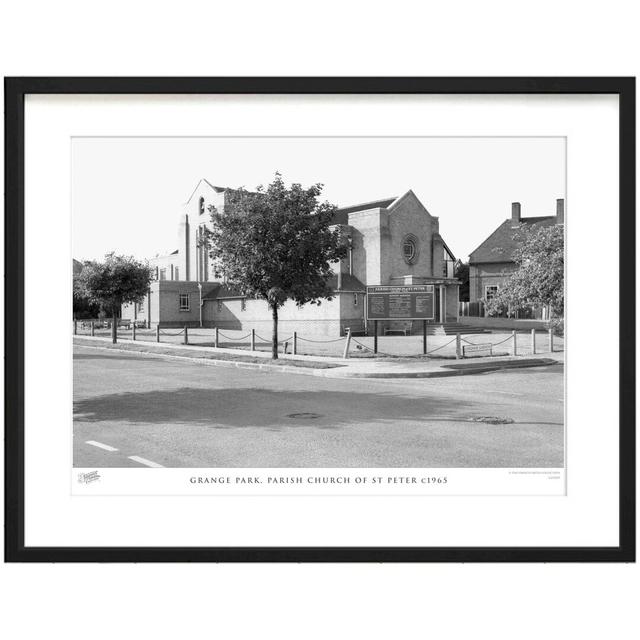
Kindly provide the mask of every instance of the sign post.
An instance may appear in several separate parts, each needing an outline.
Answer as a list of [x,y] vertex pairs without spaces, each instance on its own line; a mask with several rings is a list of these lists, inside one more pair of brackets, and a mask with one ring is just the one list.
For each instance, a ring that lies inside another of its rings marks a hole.
[[427,355],[427,320],[423,320],[423,355]]
[[427,320],[434,320],[435,298],[434,285],[413,285],[411,286],[367,286],[366,320],[373,320],[374,328],[374,353],[378,352],[378,320],[404,320],[408,321],[423,320],[423,353],[427,354]]
[[374,320],[374,354],[377,354],[378,350],[378,319]]

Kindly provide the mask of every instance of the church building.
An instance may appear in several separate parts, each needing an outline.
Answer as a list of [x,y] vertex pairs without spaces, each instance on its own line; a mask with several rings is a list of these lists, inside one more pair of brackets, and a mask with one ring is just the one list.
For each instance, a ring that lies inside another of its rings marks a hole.
[[[401,196],[338,208],[332,224],[341,226],[349,244],[348,256],[334,265],[330,283],[335,294],[332,300],[322,300],[320,305],[307,304],[300,307],[288,300],[279,311],[279,330],[282,336],[295,329],[300,335],[340,337],[348,327],[354,334],[371,331],[372,321],[367,328],[365,294],[367,285],[435,285],[434,325],[457,321],[459,283],[454,277],[455,258],[440,235],[438,217],[432,215],[410,189]],[[142,321],[149,327],[217,327],[221,330],[255,330],[258,335],[270,337],[271,314],[266,301],[245,297],[224,282],[224,275],[215,272],[214,264],[199,241],[204,228],[211,225],[210,205],[223,214],[231,189],[215,186],[202,178],[182,208],[178,225],[177,250],[148,260],[156,277],[144,301],[136,305],[123,305],[122,317]],[[422,322],[380,321],[380,333],[400,328],[417,333],[422,331]]]

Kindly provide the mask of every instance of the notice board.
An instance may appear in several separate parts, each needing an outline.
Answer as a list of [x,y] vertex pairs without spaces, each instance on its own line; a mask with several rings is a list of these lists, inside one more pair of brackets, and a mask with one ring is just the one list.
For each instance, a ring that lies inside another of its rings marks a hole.
[[433,320],[435,307],[434,300],[434,285],[414,285],[410,286],[367,286],[367,320],[394,320],[398,319],[413,320]]

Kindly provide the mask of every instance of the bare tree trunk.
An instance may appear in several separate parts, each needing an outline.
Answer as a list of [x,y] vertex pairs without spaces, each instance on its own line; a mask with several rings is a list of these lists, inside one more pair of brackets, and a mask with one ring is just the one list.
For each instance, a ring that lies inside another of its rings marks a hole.
[[273,321],[272,332],[272,359],[278,359],[278,307],[274,304],[272,307],[272,317]]
[[112,324],[111,329],[112,343],[117,343],[117,319],[116,312],[117,311],[113,310],[112,315]]

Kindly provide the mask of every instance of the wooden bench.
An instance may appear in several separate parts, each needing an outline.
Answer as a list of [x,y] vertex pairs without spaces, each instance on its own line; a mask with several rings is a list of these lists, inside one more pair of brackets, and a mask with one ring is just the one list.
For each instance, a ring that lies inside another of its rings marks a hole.
[[384,334],[385,336],[391,333],[402,333],[404,336],[411,335],[412,321],[401,323],[397,323],[390,327],[386,327],[384,330]]

